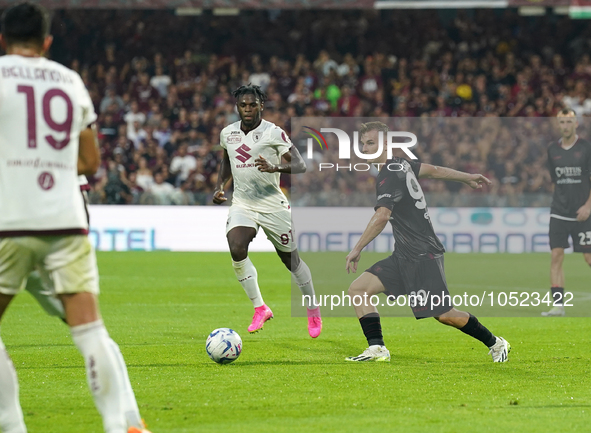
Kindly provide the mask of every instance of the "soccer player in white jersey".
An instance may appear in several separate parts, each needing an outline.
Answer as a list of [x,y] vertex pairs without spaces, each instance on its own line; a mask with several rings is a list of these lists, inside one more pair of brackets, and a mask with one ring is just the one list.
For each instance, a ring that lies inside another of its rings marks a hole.
[[[220,142],[224,150],[224,156],[219,169],[218,178],[213,198],[214,203],[221,204],[227,200],[223,191],[232,178],[234,183],[234,192],[226,226],[226,233],[235,274],[253,304],[255,312],[248,332],[255,333],[262,329],[265,322],[274,317],[271,309],[265,304],[258,285],[256,269],[248,256],[248,248],[261,226],[274,246],[281,260],[291,272],[303,295],[308,295],[307,300],[314,300],[314,291],[310,269],[299,256],[294,239],[295,235],[292,227],[290,204],[280,188],[280,173],[303,173],[307,168],[299,152],[282,129],[262,118],[265,95],[258,86],[249,85],[239,87],[234,93],[240,120],[224,128],[220,134]],[[313,301],[308,301],[307,308],[309,334],[313,339],[320,335],[322,324],[319,307],[314,308]]]
[[[0,43],[7,54],[0,59],[0,320],[14,296],[25,286],[28,275],[37,268],[51,277],[53,288],[61,301],[74,342],[85,359],[89,387],[107,433],[134,433],[145,432],[127,375],[127,371],[118,347],[108,334],[100,317],[97,300],[98,288],[98,273],[94,251],[87,237],[88,223],[83,199],[79,189],[78,174],[94,174],[101,163],[94,124],[96,117],[91,100],[79,75],[73,71],[43,57],[53,39],[48,35],[49,17],[44,8],[28,2],[7,9],[2,17]],[[16,374],[5,347],[0,338],[0,430],[4,433],[26,433]]]
[[[44,268],[38,268],[28,276],[25,288],[38,302],[48,315],[57,317],[67,324],[65,312],[63,304],[56,294],[53,283],[49,274]],[[123,394],[121,403],[125,408],[126,417],[130,426],[143,424],[132,387],[126,370],[123,369],[124,378],[123,385],[125,389]],[[87,177],[81,174],[78,178],[81,194],[83,195],[86,208],[87,217],[89,217],[87,192],[89,188]],[[121,365],[125,364],[121,353],[116,345],[113,341],[112,346],[114,349],[113,354],[119,361]]]

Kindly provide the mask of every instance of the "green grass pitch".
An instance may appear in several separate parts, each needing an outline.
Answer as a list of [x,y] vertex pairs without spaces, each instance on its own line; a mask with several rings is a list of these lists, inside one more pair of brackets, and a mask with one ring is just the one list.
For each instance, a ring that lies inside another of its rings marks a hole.
[[[276,314],[259,335],[246,332],[253,310],[232,272],[229,253],[99,253],[102,314],[112,337],[118,342],[125,357],[142,414],[153,433],[179,433],[220,431],[247,432],[391,432],[494,432],[587,431],[591,412],[590,322],[588,318],[492,317],[480,319],[495,333],[505,337],[514,346],[508,363],[495,365],[482,344],[457,331],[430,320],[390,317],[383,318],[384,337],[392,355],[392,363],[368,364],[344,363],[344,357],[358,354],[367,346],[356,318],[326,317],[322,335],[316,341],[308,338],[305,318],[291,317],[289,274],[273,253],[251,254],[266,301]],[[57,319],[46,316],[28,294],[21,294],[12,304],[2,322],[2,336],[17,369],[21,387],[21,401],[30,433],[100,433],[103,429],[86,384],[83,362],[71,341],[67,327]],[[474,286],[548,288],[549,255],[448,255],[445,259],[451,294]],[[217,327],[232,327],[243,337],[244,352],[235,363],[222,366],[211,362],[204,351],[206,336]],[[566,256],[567,289],[590,290],[591,271],[579,255]],[[363,255],[360,269],[384,256]],[[327,277],[317,276],[317,286]],[[345,272],[343,281],[353,281]],[[344,253],[341,258],[344,273]]]

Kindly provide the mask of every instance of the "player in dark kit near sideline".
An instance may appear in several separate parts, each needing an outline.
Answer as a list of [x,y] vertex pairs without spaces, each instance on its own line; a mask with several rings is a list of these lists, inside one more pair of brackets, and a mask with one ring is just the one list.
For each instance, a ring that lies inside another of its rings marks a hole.
[[[87,238],[88,221],[83,198],[80,192],[78,175],[92,175],[97,171],[100,161],[93,103],[78,73],[43,57],[53,41],[48,34],[50,22],[47,11],[40,6],[27,2],[8,8],[2,16],[0,43],[8,54],[0,58],[0,69],[21,72],[0,75],[0,185],[11,185],[0,189],[0,320],[13,299],[23,288],[30,274],[37,269],[50,283],[46,288],[59,296],[59,302],[43,307],[66,319],[74,342],[85,360],[88,383],[106,433],[146,433],[118,346],[109,336],[100,316],[97,297],[99,291],[95,252]],[[19,400],[19,389],[16,373],[5,348],[0,338],[0,430],[4,433],[27,433]]]
[[238,88],[234,93],[240,120],[224,128],[220,134],[220,143],[224,150],[224,157],[219,169],[218,179],[213,198],[214,203],[220,204],[227,200],[224,196],[224,188],[233,178],[234,192],[226,226],[226,233],[236,277],[251,300],[255,309],[253,320],[247,331],[254,333],[262,329],[265,322],[273,317],[272,311],[264,302],[258,285],[256,269],[248,256],[248,248],[261,226],[274,246],[281,260],[290,271],[303,295],[307,295],[308,333],[313,338],[320,336],[322,325],[319,307],[312,304],[315,294],[310,270],[304,261],[300,259],[294,239],[295,235],[292,227],[290,206],[279,185],[280,173],[302,173],[306,171],[305,163],[299,152],[282,129],[274,124],[261,118],[266,95],[258,87],[251,84]]
[[578,124],[575,112],[569,108],[565,108],[558,113],[557,118],[562,137],[558,142],[551,144],[548,148],[548,166],[552,180],[555,186],[551,208],[549,231],[551,254],[551,291],[553,299],[553,308],[541,314],[546,317],[559,316],[565,316],[565,310],[563,301],[565,281],[563,269],[564,250],[569,247],[569,236],[572,237],[574,252],[582,253],[587,264],[591,265],[591,143],[579,137],[576,132]]
[[[375,213],[361,237],[346,259],[346,270],[355,273],[364,247],[381,233],[389,220],[392,226],[395,242],[395,249],[391,256],[374,264],[351,284],[348,293],[351,297],[360,296],[364,300],[382,292],[395,297],[409,295],[409,302],[417,319],[433,317],[441,323],[454,327],[480,341],[487,346],[494,362],[507,362],[510,344],[501,337],[496,337],[471,314],[453,308],[445,279],[443,258],[444,248],[435,234],[430,220],[424,195],[417,179],[428,178],[462,182],[475,189],[492,183],[481,174],[470,174],[404,159],[393,152],[392,160],[387,160],[387,150],[385,145],[379,152],[380,134],[384,143],[388,127],[380,122],[370,122],[362,125],[359,132],[363,153],[375,156],[367,162],[377,164],[380,170],[376,180],[377,198]],[[358,356],[347,357],[347,361],[363,362],[370,361],[390,361],[390,354],[384,344],[379,313],[371,304],[362,303],[354,308],[370,347]],[[429,295],[439,295],[438,306]],[[401,149],[394,150],[402,155]]]

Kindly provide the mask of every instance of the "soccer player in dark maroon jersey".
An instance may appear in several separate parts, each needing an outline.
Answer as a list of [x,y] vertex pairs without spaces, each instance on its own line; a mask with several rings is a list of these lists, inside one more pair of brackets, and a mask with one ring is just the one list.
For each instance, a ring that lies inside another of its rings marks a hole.
[[551,208],[549,231],[551,254],[551,290],[554,302],[552,309],[541,314],[547,317],[566,315],[563,303],[565,279],[563,269],[564,249],[569,247],[569,236],[572,237],[574,252],[582,253],[588,265],[591,265],[591,143],[579,137],[576,132],[578,124],[575,112],[569,108],[565,108],[558,113],[557,118],[562,137],[559,141],[551,144],[548,148],[548,166],[552,180],[555,186]]
[[[462,182],[475,189],[492,182],[481,174],[470,174],[401,158],[394,153],[392,159],[388,160],[386,145],[379,154],[379,134],[387,135],[388,127],[380,122],[370,122],[362,125],[359,131],[363,154],[376,155],[367,162],[377,164],[380,171],[376,180],[377,198],[375,213],[361,237],[346,259],[346,270],[356,273],[362,249],[382,232],[387,223],[391,221],[395,242],[395,249],[391,256],[374,264],[350,285],[349,294],[353,298],[360,295],[362,300],[381,293],[395,297],[407,295],[416,319],[433,317],[441,323],[452,326],[477,339],[487,346],[494,362],[507,362],[511,345],[501,337],[496,337],[472,315],[454,308],[446,284],[443,259],[444,248],[433,230],[423,192],[417,178],[430,178]],[[348,361],[390,361],[390,354],[384,344],[379,314],[374,305],[361,302],[355,309],[369,346],[361,355],[346,358]],[[439,298],[436,304],[433,299],[434,295]]]

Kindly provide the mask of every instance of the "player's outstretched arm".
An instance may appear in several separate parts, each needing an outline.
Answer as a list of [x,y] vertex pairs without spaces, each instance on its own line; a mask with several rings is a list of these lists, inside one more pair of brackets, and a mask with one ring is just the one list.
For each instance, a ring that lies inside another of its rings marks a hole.
[[466,184],[474,189],[482,188],[482,185],[490,185],[492,182],[487,178],[481,174],[471,174],[455,170],[445,167],[435,166],[428,164],[421,164],[419,174],[419,178],[427,178],[461,182]]
[[278,165],[272,164],[260,155],[255,161],[255,166],[262,172],[274,173],[275,172],[294,174],[304,173],[306,170],[306,165],[301,155],[296,147],[292,145],[289,151],[282,156],[285,161]]
[[96,126],[93,124],[87,128],[80,132],[79,141],[79,147],[77,167],[78,173],[80,175],[92,176],[96,173],[100,165],[101,160],[98,142]]
[[224,195],[224,190],[226,186],[232,177],[230,161],[228,155],[227,150],[224,150],[224,156],[221,163],[219,168],[217,181],[213,196],[213,202],[216,204],[221,204],[228,200]]
[[346,256],[346,269],[349,274],[351,272],[356,273],[358,264],[362,250],[376,237],[381,233],[388,222],[392,211],[385,207],[379,207],[372,217],[360,239],[350,253]]

